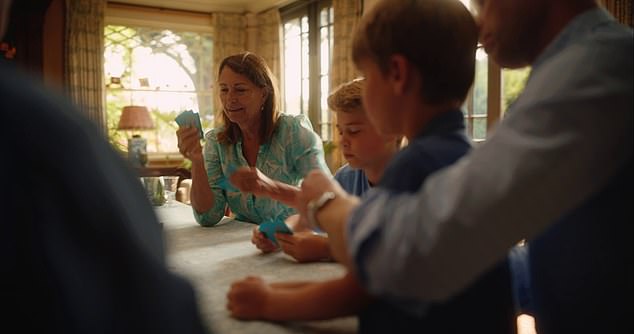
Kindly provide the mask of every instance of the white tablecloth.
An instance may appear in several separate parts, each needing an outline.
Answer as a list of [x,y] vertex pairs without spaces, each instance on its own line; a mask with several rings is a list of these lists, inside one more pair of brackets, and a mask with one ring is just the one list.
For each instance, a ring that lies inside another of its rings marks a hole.
[[215,227],[207,228],[200,226],[196,223],[190,206],[177,202],[173,204],[156,207],[155,211],[164,229],[168,259],[170,269],[188,278],[193,285],[197,293],[202,316],[215,333],[355,333],[357,328],[356,318],[348,317],[325,321],[282,323],[275,323],[255,321],[242,321],[231,318],[226,308],[226,294],[231,283],[248,275],[261,276],[266,282],[294,280],[323,280],[339,277],[344,274],[344,268],[335,263],[321,263],[299,264],[282,252],[271,254],[262,254],[249,242],[254,224],[235,221],[227,217]]

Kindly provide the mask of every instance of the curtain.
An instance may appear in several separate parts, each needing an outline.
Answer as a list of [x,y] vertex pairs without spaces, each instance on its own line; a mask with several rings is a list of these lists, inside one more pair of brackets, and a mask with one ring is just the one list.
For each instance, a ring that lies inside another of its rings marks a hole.
[[634,27],[632,16],[632,0],[600,0],[600,3],[621,23],[630,27]]
[[257,15],[257,36],[255,53],[262,57],[267,63],[277,80],[278,89],[281,89],[280,82],[281,78],[280,63],[280,55],[281,51],[280,46],[280,34],[281,20],[279,10],[275,8],[261,13]]
[[[212,70],[215,78],[217,74],[218,66],[225,57],[245,51],[246,47],[246,40],[247,29],[246,18],[243,14],[225,13],[213,13],[212,17],[213,41],[213,66]],[[218,98],[214,98],[214,123],[217,126],[222,118],[222,106]],[[218,97],[217,85],[214,85],[214,95]]]
[[66,0],[65,61],[65,79],[67,92],[71,100],[87,118],[93,121],[106,134],[106,119],[104,109],[105,102],[104,93],[103,66],[104,32],[104,16],[106,4],[106,0]]
[[334,37],[332,61],[330,72],[330,86],[334,88],[357,77],[358,74],[352,61],[351,50],[353,33],[362,13],[362,0],[333,0],[333,13],[334,17],[333,30]]
[[[332,61],[330,71],[330,86],[331,91],[340,85],[353,79],[359,76],[353,63],[351,50],[353,33],[363,11],[363,5],[362,0],[332,0],[334,21],[333,26],[333,40]],[[335,169],[343,163],[343,158],[339,148],[336,145],[330,153],[330,162],[331,168]],[[334,121],[332,125],[333,141],[339,143],[339,137]]]

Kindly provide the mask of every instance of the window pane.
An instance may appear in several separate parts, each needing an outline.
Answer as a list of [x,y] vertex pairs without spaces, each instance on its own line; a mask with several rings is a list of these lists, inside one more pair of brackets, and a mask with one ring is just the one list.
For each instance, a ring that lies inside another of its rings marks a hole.
[[308,115],[309,111],[310,91],[310,73],[309,40],[309,32],[308,17],[303,15],[302,19],[302,36],[301,34],[302,41],[301,45],[300,56],[302,60],[302,69],[301,73],[302,83],[302,107],[301,111],[303,115]]
[[303,110],[307,111],[309,107],[308,104],[309,104],[310,90],[310,80],[307,76],[306,78],[302,79],[302,96],[303,94],[302,103],[302,110]]
[[[469,95],[463,107],[465,115],[466,131],[468,136],[474,140],[485,138],[486,134],[487,100],[488,72],[488,58],[483,49],[479,48],[476,53],[476,65],[474,82]],[[484,128],[481,127],[484,123]]]
[[486,138],[487,128],[486,130],[487,125],[486,118],[482,117],[478,117],[473,119],[473,129],[472,138],[474,141],[485,140]]
[[473,113],[475,115],[487,115],[487,97],[488,75],[488,56],[485,51],[481,48],[479,48],[476,53],[476,71],[475,78],[473,96],[474,94]]
[[330,47],[330,40],[331,36],[330,36],[328,27],[322,27],[320,30],[320,75],[327,75],[329,71],[330,65],[330,56],[331,52]]
[[[294,8],[287,16],[282,12],[284,31],[284,62],[282,66],[284,73],[284,86],[285,112],[297,114],[301,112],[311,120],[313,127],[325,140],[330,139],[332,130],[328,128],[331,122],[331,116],[326,103],[329,90],[329,76],[332,48],[332,24],[333,12],[331,6],[326,6],[325,2],[310,2],[300,9]],[[317,29],[310,30],[311,25]]]
[[302,73],[301,36],[301,32],[299,18],[285,22],[284,27],[284,56],[285,62],[284,66],[285,70],[284,75],[284,112],[297,115],[301,113],[302,109],[302,78],[296,73]]
[[323,140],[332,140],[332,135],[331,118],[332,114],[329,110],[327,104],[327,99],[329,91],[329,75],[321,76],[320,109],[321,107],[320,124],[320,132]]
[[104,68],[106,84],[107,118],[109,133],[112,142],[125,150],[127,139],[131,134],[116,130],[122,108],[127,105],[144,105],[151,111],[156,129],[141,134],[148,140],[148,152],[177,152],[176,125],[173,121],[174,117],[183,110],[189,109],[200,113],[204,128],[209,128],[213,121],[213,104],[211,88],[214,75],[208,70],[211,66],[212,39],[209,34],[186,32],[177,32],[163,29],[106,25],[104,31],[105,42],[104,57]]
[[329,21],[329,16],[328,18],[329,13],[328,8],[322,8],[320,12],[320,21],[319,23],[320,27],[326,26],[327,25]]
[[308,16],[304,16],[301,18],[302,30],[303,32],[307,32],[309,31],[309,27]]
[[332,7],[321,8],[320,15],[320,33],[319,37],[320,43],[320,115],[319,120],[320,122],[318,130],[323,140],[328,141],[332,140],[332,114],[329,110],[327,104],[327,99],[330,89],[330,79],[329,74],[332,55],[333,31],[332,21],[333,15]]
[[502,113],[505,114],[509,107],[515,100],[523,90],[529,75],[530,71],[530,66],[525,68],[512,70],[504,69],[502,71],[502,92],[501,90],[502,98]]

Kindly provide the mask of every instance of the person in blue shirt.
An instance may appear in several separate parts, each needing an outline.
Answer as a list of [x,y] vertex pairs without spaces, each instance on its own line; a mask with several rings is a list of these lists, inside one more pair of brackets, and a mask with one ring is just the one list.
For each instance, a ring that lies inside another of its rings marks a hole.
[[243,167],[260,171],[276,180],[274,186],[281,195],[292,194],[297,185],[308,171],[316,168],[325,171],[329,171],[324,159],[322,142],[305,117],[279,114],[277,88],[272,73],[262,58],[250,51],[226,57],[219,65],[217,84],[223,108],[222,119],[223,124],[205,134],[204,150],[201,144],[196,127],[182,127],[177,130],[179,152],[192,161],[191,204],[197,221],[204,226],[215,226],[224,216],[228,207],[237,219],[257,224],[274,219],[283,219],[295,213],[294,209],[280,202],[240,191],[231,184],[229,177],[237,170]]
[[[348,274],[341,278],[323,282],[284,282],[271,284],[269,289],[259,277],[250,277],[234,283],[230,292],[229,302],[228,307],[234,317],[246,319],[290,320],[322,319],[355,313],[369,298],[355,282],[354,275]],[[340,85],[328,97],[328,107],[336,113],[336,126],[339,132],[339,146],[347,163],[338,170],[333,178],[349,193],[361,196],[372,187],[380,184],[385,170],[392,158],[400,149],[402,135],[380,135],[367,118],[362,103],[362,92],[365,81],[362,77]],[[292,235],[279,233],[275,235],[283,251],[291,256],[299,262],[321,261],[331,259],[327,236],[308,230],[295,229]],[[266,306],[258,302],[261,295],[266,295]],[[293,226],[296,215],[286,221]]]
[[[408,141],[408,146],[395,155],[385,170],[377,188],[394,193],[414,193],[429,175],[455,162],[470,150],[470,143],[464,132],[464,120],[460,108],[473,81],[477,38],[477,29],[471,14],[460,2],[439,0],[426,2],[413,6],[401,2],[378,5],[377,13],[381,13],[381,23],[394,28],[372,37],[377,44],[363,44],[362,61],[359,67],[365,77],[363,103],[369,118],[380,133],[387,135],[404,134]],[[484,276],[474,282],[468,289],[447,301],[431,303],[413,298],[396,298],[382,294],[367,294],[356,279],[364,273],[350,270],[341,278],[324,282],[305,283],[299,282],[267,284],[257,277],[250,277],[234,283],[228,295],[230,312],[235,316],[248,319],[288,320],[313,320],[359,313],[359,333],[411,332],[448,333],[463,333],[475,328],[486,333],[509,333],[514,331],[515,325],[508,264],[504,259]],[[409,36],[394,35],[402,31],[420,31],[423,36],[441,39],[445,42],[426,52],[420,52],[428,43],[414,44],[405,42]],[[327,209],[335,202],[324,201],[320,203]],[[397,47],[384,41],[404,41]],[[342,192],[342,187],[329,180]],[[379,214],[380,208],[373,214]]]
[[[364,79],[356,79],[339,86],[330,94],[327,101],[330,109],[336,113],[336,126],[339,132],[339,145],[342,153],[347,163],[336,172],[334,177],[347,192],[360,196],[372,186],[378,184],[389,161],[399,149],[401,141],[399,136],[378,134],[365,115],[361,101],[361,93]],[[309,230],[299,230],[292,234],[275,234],[281,249],[299,262],[306,262],[331,259],[327,237]],[[250,172],[244,169],[237,172],[231,177],[232,181],[236,179],[236,174],[242,174],[243,179],[235,182],[236,186],[244,191],[257,192],[258,196],[268,196],[279,199],[274,188],[267,186],[274,183],[263,175],[259,175],[259,181],[266,184],[259,189],[250,188],[246,186],[244,180]],[[266,238],[258,239],[254,237],[254,244],[264,252],[269,252],[279,248]]]
[[[533,0],[529,1],[475,0],[482,44],[494,61],[503,67],[513,68],[531,65],[532,69],[525,88],[512,106],[509,114],[487,141],[453,165],[430,176],[415,194],[397,194],[374,188],[360,201],[341,192],[315,215],[320,226],[331,235],[339,233],[338,244],[331,243],[333,255],[359,274],[365,288],[374,293],[430,300],[446,300],[462,290],[507,254],[510,247],[522,239],[528,240],[531,299],[538,333],[630,333],[633,329],[634,237],[632,219],[632,156],[634,140],[633,30],[616,22],[614,18],[592,0]],[[316,171],[306,176],[297,202],[302,213],[308,204],[338,186]]]

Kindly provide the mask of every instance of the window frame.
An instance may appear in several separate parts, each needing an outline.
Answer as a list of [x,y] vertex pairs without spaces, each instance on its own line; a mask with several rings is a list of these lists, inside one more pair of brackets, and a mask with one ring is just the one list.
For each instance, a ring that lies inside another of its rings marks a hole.
[[[486,92],[487,96],[486,101],[486,114],[482,115],[475,115],[474,110],[474,92],[476,81],[475,77],[464,103],[464,113],[466,133],[472,142],[476,145],[485,141],[490,135],[494,127],[502,116],[502,75],[501,68],[487,56],[487,79]],[[486,117],[486,129],[485,138],[473,138],[475,119],[480,119]],[[477,75],[477,70],[475,74]]]
[[[302,1],[296,2],[281,8],[280,9],[281,24],[283,29],[285,23],[291,20],[300,19],[306,15],[308,19],[308,76],[309,80],[308,109],[299,111],[308,117],[314,129],[324,141],[333,139],[328,137],[328,130],[324,134],[322,123],[321,97],[322,93],[327,95],[330,92],[321,92],[321,68],[320,35],[320,13],[325,8],[332,8],[332,0],[315,0],[313,1]],[[285,83],[284,81],[281,88],[282,94],[282,105],[286,105],[285,98]],[[281,52],[282,66],[282,72],[285,71],[285,52]],[[333,37],[332,34],[328,37],[331,41],[330,58],[332,57],[332,51]],[[285,50],[285,38],[282,37],[281,50]],[[328,72],[330,76],[330,63],[328,63]],[[332,117],[330,122],[324,123],[329,125],[332,121]],[[280,76],[285,77],[284,72]],[[332,33],[332,23],[330,29]]]

